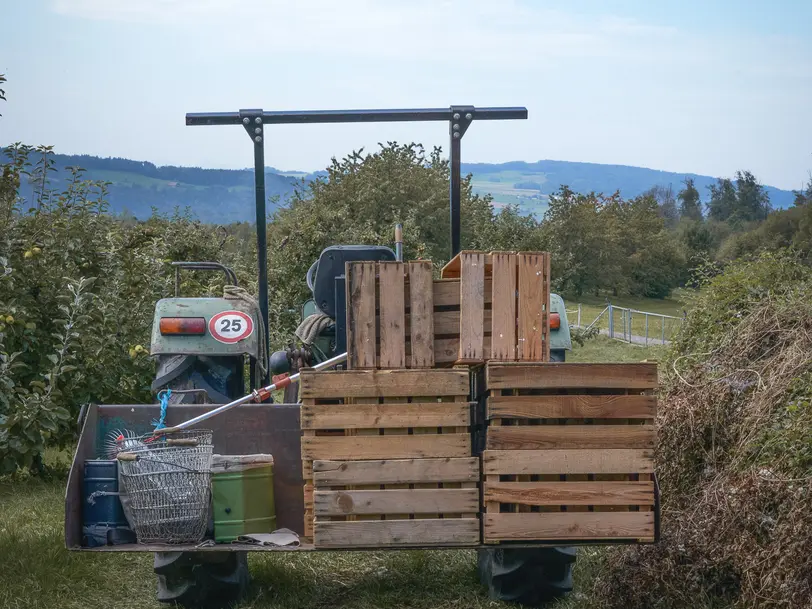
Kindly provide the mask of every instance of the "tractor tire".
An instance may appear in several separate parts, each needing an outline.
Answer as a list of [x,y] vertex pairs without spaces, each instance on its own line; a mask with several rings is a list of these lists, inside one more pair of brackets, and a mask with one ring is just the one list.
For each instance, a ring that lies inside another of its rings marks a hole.
[[[154,554],[154,571],[157,577],[157,601],[165,603],[172,603],[192,609],[216,609],[229,606],[241,600],[246,594],[250,581],[246,552],[159,552]],[[161,356],[158,360],[158,374],[152,390],[170,389],[179,391],[170,395],[170,412],[173,405],[212,403],[226,403],[238,397],[242,391],[242,358],[223,358],[188,356]]]
[[157,576],[157,601],[164,603],[172,603],[191,609],[217,609],[230,606],[244,598],[250,582],[247,560],[247,552],[161,552],[154,555],[154,571]]
[[479,550],[478,561],[480,580],[486,586],[492,599],[520,604],[530,607],[538,607],[550,601],[566,596],[573,588],[572,572],[577,550],[573,547],[552,547],[535,549],[505,549],[499,548]]

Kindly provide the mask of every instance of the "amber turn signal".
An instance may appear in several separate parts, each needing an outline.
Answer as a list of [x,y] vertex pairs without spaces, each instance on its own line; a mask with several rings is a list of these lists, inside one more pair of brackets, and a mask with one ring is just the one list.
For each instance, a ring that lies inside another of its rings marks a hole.
[[555,330],[559,329],[561,322],[559,313],[554,313],[554,312],[550,314],[550,329]]
[[159,327],[162,335],[204,335],[206,332],[206,322],[204,317],[166,317],[160,319]]

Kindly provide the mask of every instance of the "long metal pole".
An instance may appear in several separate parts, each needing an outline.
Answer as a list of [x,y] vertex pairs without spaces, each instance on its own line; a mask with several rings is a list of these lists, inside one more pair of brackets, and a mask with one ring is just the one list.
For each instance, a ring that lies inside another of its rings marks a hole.
[[[264,387],[224,405],[174,426],[155,430],[154,435],[170,434],[191,427],[222,413],[244,404],[254,401],[259,402],[267,398],[267,395],[276,390],[281,389],[299,380],[301,373],[297,373]],[[318,371],[326,369],[347,361],[347,353],[343,353],[314,366],[310,370]]]
[[[268,286],[266,218],[265,196],[264,145],[262,138],[259,142],[255,141],[254,148],[255,194],[257,234],[259,306],[262,317],[261,323],[264,327],[265,354],[269,354],[269,309]],[[265,378],[259,380],[263,385],[269,382],[269,372],[266,372]]]
[[451,235],[451,259],[460,252],[461,214],[461,137],[459,132],[452,132],[450,143],[450,213]]

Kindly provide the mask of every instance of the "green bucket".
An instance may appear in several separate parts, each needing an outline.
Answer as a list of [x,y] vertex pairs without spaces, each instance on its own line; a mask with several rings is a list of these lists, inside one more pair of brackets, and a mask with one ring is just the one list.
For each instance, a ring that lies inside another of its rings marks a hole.
[[271,455],[256,454],[258,455],[214,455],[212,465],[212,494],[215,543],[228,543],[234,541],[241,535],[257,533],[270,533],[276,529],[276,520],[273,487],[273,459]]

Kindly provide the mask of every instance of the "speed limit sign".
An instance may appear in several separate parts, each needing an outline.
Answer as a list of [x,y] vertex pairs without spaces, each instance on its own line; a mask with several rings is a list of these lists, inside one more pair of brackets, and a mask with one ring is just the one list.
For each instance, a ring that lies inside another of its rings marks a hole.
[[254,320],[245,312],[233,311],[224,311],[217,314],[210,318],[208,326],[211,335],[217,340],[221,342],[230,344],[238,342],[247,338],[253,333]]

